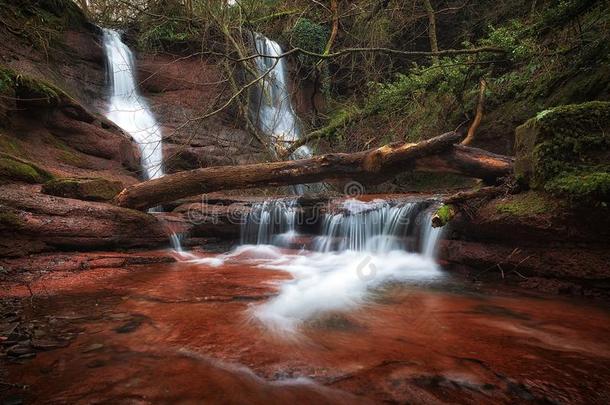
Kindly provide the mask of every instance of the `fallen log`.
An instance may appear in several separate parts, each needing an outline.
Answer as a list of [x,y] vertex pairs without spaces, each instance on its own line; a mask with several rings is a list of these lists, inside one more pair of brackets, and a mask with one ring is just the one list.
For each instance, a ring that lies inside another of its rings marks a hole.
[[338,153],[322,155],[307,159],[235,166],[210,167],[176,173],[160,178],[143,182],[126,188],[116,197],[115,202],[119,206],[137,209],[144,209],[189,196],[217,191],[225,190],[312,183],[338,179],[351,179],[368,183],[377,183],[387,180],[399,172],[410,170],[459,173],[468,176],[489,179],[505,176],[512,171],[512,159],[473,148],[454,146],[463,136],[453,131],[415,144],[396,143],[357,153]]

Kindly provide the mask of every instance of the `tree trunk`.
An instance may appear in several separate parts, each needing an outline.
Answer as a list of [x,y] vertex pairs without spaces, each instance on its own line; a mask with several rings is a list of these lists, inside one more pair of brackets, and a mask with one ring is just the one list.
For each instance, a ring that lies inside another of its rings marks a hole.
[[461,145],[470,145],[473,141],[477,130],[480,125],[483,115],[484,108],[485,92],[487,84],[483,77],[480,81],[480,85],[475,117],[472,123],[469,128],[466,138],[462,141]]
[[176,173],[157,179],[146,181],[126,188],[117,196],[115,202],[120,206],[137,209],[144,209],[193,195],[225,190],[312,183],[336,179],[352,179],[368,183],[380,183],[403,171],[412,170],[432,172],[449,172],[487,179],[492,179],[508,175],[512,170],[512,158],[458,145],[452,146],[462,138],[460,134],[452,132],[414,144],[393,144],[366,151],[349,154],[341,153],[322,155],[308,159],[234,166],[211,167]]
[[[436,23],[435,12],[431,4],[430,0],[423,0],[424,6],[425,7],[429,22],[428,30],[428,34],[430,43],[431,52],[438,52],[439,48],[438,47],[437,35],[436,30]],[[434,63],[438,63],[438,56],[433,56],[432,59]]]

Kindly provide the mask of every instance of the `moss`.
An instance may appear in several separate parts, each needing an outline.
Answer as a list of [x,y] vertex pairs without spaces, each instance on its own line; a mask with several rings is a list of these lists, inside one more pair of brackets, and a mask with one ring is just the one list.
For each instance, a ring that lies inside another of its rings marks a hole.
[[496,204],[495,208],[498,213],[519,216],[533,216],[552,212],[557,209],[559,205],[552,197],[548,196],[543,193],[535,191],[529,191],[529,192],[518,194],[508,197],[508,201]]
[[23,221],[21,219],[18,215],[12,212],[4,211],[5,212],[0,212],[0,226],[3,226],[13,228],[17,227],[21,225]]
[[0,153],[0,181],[8,182],[15,181],[21,181],[31,183],[43,183],[53,178],[53,177],[50,173],[31,162],[17,158],[11,155],[3,153]]
[[536,189],[545,190],[554,194],[566,196],[573,201],[592,202],[598,201],[607,193],[605,182],[610,171],[610,102],[596,101],[580,104],[562,106],[543,111],[517,129],[516,136],[517,157],[515,167],[516,176]]
[[610,171],[604,171],[580,172],[562,173],[549,181],[545,186],[545,190],[557,195],[564,195],[573,201],[578,202],[589,202],[587,203],[606,205],[610,202]]
[[[290,42],[294,46],[310,52],[321,54],[324,50],[329,34],[329,32],[327,28],[307,18],[299,18],[294,25],[290,34],[291,38]],[[299,62],[305,66],[312,67],[318,62],[319,58],[309,55],[300,54],[298,57]]]
[[445,225],[452,220],[456,213],[455,209],[452,205],[448,204],[443,204],[437,211],[433,217],[432,222],[433,222],[433,226],[437,227]]
[[42,191],[47,194],[68,198],[72,198],[93,201],[108,201],[115,197],[123,188],[122,184],[117,181],[112,181],[101,178],[60,178],[48,182],[43,186]]
[[47,56],[51,58],[56,54],[50,49],[56,47],[63,41],[62,33],[70,28],[79,28],[87,25],[87,17],[74,0],[46,0],[26,1],[0,0],[0,20],[16,34],[22,36],[37,49],[44,51]]
[[17,141],[8,136],[0,134],[0,152],[7,153],[16,156],[24,156],[25,154],[22,147],[17,143]]
[[16,98],[26,102],[32,102],[38,106],[41,102],[44,104],[54,105],[58,103],[62,97],[69,97],[65,92],[48,82],[25,74],[19,73],[5,66],[0,66],[0,92],[6,92],[13,89]]

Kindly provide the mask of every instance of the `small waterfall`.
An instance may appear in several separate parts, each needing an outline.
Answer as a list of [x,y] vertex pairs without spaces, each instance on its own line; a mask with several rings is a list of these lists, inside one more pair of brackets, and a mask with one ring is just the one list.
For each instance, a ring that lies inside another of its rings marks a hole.
[[[438,242],[442,234],[442,228],[431,228],[431,214],[425,210],[429,204],[425,202],[405,202],[393,204],[382,200],[364,202],[353,199],[347,199],[336,213],[326,213],[319,219],[321,232],[314,239],[313,250],[320,252],[334,252],[351,251],[381,254],[397,250],[417,252],[428,258],[434,258]],[[287,248],[297,235],[298,208],[295,200],[270,200],[262,203],[254,204],[249,214],[245,217],[241,227],[241,244],[272,245]],[[419,244],[414,243],[419,238]]]
[[[122,42],[120,34],[116,31],[109,29],[103,29],[103,39],[111,91],[111,95],[107,117],[129,134],[138,144],[141,154],[142,166],[146,179],[154,179],[164,176],[162,145],[162,134],[161,129],[150,109],[147,102],[139,93],[134,73],[135,69],[134,57],[130,49]],[[182,251],[179,237],[175,234],[171,234],[170,239],[173,248],[178,252]]]
[[[294,278],[281,284],[278,295],[265,303],[252,308],[251,315],[279,333],[293,332],[304,322],[325,312],[349,310],[367,302],[372,297],[371,292],[377,290],[388,282],[405,282],[411,284],[428,283],[443,278],[443,273],[433,258],[442,231],[431,227],[430,201],[392,203],[381,200],[366,202],[348,199],[338,207],[331,207],[333,212],[325,213],[314,221],[297,204],[284,200],[270,201],[254,206],[242,226],[242,243],[255,245],[243,245],[227,256],[229,260],[235,257],[252,257],[262,267],[289,272]],[[297,253],[278,249],[272,246],[290,247],[303,225],[301,221],[310,226],[313,221],[319,226],[318,236],[314,238],[311,250],[302,250]]]
[[[259,33],[254,33],[254,44],[257,51],[261,56],[254,58],[259,75],[267,74],[255,91],[254,103],[252,103],[252,114],[256,119],[260,130],[271,138],[274,144],[287,148],[302,135],[298,119],[293,107],[287,81],[287,70],[284,58],[278,58],[283,52],[279,44]],[[290,159],[302,159],[312,157],[312,151],[308,146],[304,145],[297,149],[290,155]],[[306,190],[315,191],[320,191],[320,185],[293,185],[294,193],[301,196]]]
[[260,245],[267,244],[279,246],[287,246],[290,241],[296,234],[295,228],[297,212],[295,206],[296,200],[272,200],[261,203],[254,204],[242,224],[241,231],[241,244],[255,244]]

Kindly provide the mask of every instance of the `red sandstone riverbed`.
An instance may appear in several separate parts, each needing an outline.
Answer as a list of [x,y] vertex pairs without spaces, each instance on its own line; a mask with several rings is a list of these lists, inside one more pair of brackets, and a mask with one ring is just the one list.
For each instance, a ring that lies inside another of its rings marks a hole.
[[377,402],[413,403],[490,403],[539,402],[594,404],[610,404],[610,310],[591,302],[466,285],[454,279],[432,288],[393,284],[376,293],[373,301],[359,309],[344,313],[327,314],[304,325],[299,336],[278,337],[248,316],[248,309],[269,299],[277,291],[271,281],[289,278],[286,273],[258,268],[238,262],[217,267],[179,263],[164,263],[50,273],[31,284],[33,299],[25,286],[6,285],[1,298],[24,305],[18,316],[32,327],[44,342],[65,334],[70,339],[49,351],[39,351],[35,357],[4,363],[6,372],[0,396],[29,403],[268,403],[356,403]]

